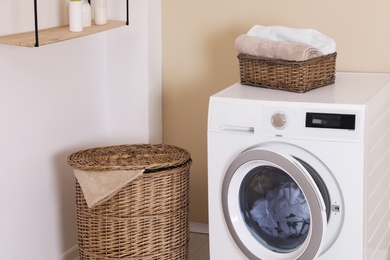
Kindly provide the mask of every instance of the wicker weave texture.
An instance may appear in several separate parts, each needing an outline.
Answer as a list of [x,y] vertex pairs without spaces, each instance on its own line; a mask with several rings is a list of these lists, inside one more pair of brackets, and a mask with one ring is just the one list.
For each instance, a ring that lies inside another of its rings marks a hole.
[[147,144],[135,144],[131,145],[124,145],[101,147],[88,149],[79,151],[70,155],[67,162],[74,168],[82,170],[91,171],[127,170],[145,169],[146,172],[177,166],[186,163],[190,158],[190,154],[185,150],[175,146],[164,144],[155,144],[151,145]]
[[241,84],[267,88],[283,90],[300,93],[331,84],[335,83],[336,61],[337,53],[333,53],[304,61],[292,61],[269,59],[243,54],[238,55],[240,71],[240,78]]
[[[114,259],[188,259],[189,231],[188,217],[189,203],[189,173],[191,162],[190,155],[180,148],[162,145],[155,146],[135,145],[131,147],[118,146],[119,150],[133,150],[137,147],[143,149],[143,157],[139,151],[137,156],[143,163],[148,158],[149,163],[153,162],[152,155],[156,148],[160,150],[160,155],[164,152],[162,147],[167,148],[167,153],[177,150],[184,154],[178,157],[186,157],[187,161],[177,166],[171,164],[160,171],[157,170],[157,163],[153,163],[153,172],[145,174],[132,181],[106,202],[93,208],[88,208],[81,189],[76,179],[76,198],[79,254],[81,260]],[[108,150],[112,152],[115,148],[109,146]],[[136,164],[135,160],[131,159],[131,163]],[[164,167],[169,163],[163,163]]]

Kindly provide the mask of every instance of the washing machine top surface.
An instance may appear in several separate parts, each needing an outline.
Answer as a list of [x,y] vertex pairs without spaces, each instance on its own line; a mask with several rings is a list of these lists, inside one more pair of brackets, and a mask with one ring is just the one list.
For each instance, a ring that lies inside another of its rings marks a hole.
[[390,74],[358,73],[337,72],[336,75],[336,80],[334,84],[314,89],[304,93],[297,93],[257,87],[243,85],[237,83],[227,88],[212,96],[212,98],[235,99],[243,101],[243,100],[266,101],[278,101],[282,102],[327,104],[350,105],[364,105],[376,94],[384,87],[390,87]]
[[[313,139],[324,139],[336,141],[362,142],[366,124],[375,124],[375,119],[384,115],[379,111],[384,111],[390,102],[390,74],[354,73],[336,73],[336,83],[309,91],[305,93],[295,93],[291,92],[243,85],[237,83],[210,97],[208,130],[223,133],[238,133],[246,135],[265,136],[277,136],[286,138]],[[371,111],[366,111],[369,106]]]

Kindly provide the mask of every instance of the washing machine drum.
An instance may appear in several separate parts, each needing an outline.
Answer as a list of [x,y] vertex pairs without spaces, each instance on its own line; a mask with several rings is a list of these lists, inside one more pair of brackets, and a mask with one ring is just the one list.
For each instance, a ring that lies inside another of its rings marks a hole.
[[243,253],[250,259],[263,259],[267,260],[280,259],[314,259],[320,254],[324,247],[327,224],[330,214],[331,204],[327,187],[318,172],[306,162],[302,158],[266,147],[261,147],[248,150],[242,153],[231,163],[224,177],[222,192],[222,204],[226,223],[233,238]]

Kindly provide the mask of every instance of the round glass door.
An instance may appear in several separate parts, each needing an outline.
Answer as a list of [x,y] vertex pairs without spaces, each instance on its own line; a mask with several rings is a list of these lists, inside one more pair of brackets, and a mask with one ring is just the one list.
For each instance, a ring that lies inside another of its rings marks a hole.
[[264,165],[256,167],[249,171],[242,181],[239,192],[239,202],[244,221],[254,238],[265,247],[275,252],[282,253],[295,251],[306,239],[309,233],[310,221],[310,212],[307,201],[304,194],[294,180],[286,173],[280,169],[269,165]]
[[222,203],[226,222],[235,241],[242,251],[251,259],[304,259],[312,259],[317,255],[322,242],[326,225],[326,208],[322,193],[327,191],[321,192],[308,170],[296,159],[288,155],[284,155],[265,149],[248,150],[235,159],[226,174],[223,185]]

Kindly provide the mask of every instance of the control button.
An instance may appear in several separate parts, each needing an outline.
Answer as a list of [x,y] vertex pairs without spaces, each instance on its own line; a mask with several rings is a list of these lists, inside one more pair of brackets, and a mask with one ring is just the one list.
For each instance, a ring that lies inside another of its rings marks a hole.
[[332,205],[332,211],[335,212],[340,212],[340,206],[338,205]]
[[287,117],[285,113],[281,112],[277,112],[273,114],[271,118],[271,124],[272,124],[274,128],[279,129],[279,130],[285,128],[287,124]]

